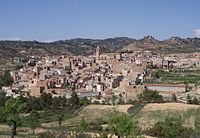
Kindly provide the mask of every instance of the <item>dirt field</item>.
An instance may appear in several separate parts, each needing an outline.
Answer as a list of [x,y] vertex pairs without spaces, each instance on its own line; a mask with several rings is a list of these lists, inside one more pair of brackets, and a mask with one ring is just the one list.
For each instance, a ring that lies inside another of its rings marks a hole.
[[83,118],[91,120],[98,118],[107,118],[110,113],[116,109],[117,110],[120,112],[128,113],[127,112],[127,110],[133,105],[120,105],[116,106],[108,105],[88,105],[90,106],[86,106],[81,112],[80,110],[80,113],[74,118],[70,120],[79,120]]
[[187,111],[189,109],[195,109],[200,108],[200,106],[198,105],[185,104],[181,103],[160,103],[162,104],[156,103],[152,103],[154,104],[149,104],[145,106],[142,110],[142,112],[154,111],[159,110],[165,110],[180,111]]
[[86,107],[84,107],[86,108],[82,110],[113,110],[115,107],[118,111],[122,112],[127,113],[127,110],[132,106],[134,105],[119,105],[115,106],[109,105],[90,105]]

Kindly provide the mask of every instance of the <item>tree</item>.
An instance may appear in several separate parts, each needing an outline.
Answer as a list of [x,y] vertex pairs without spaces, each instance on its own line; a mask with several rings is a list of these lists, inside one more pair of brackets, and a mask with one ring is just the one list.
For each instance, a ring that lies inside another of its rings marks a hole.
[[60,97],[62,96],[59,96],[60,104],[60,106],[65,107],[67,104],[67,98],[64,96]]
[[61,128],[63,120],[64,120],[64,114],[59,114],[57,117],[58,125],[59,123],[59,128]]
[[11,121],[13,124],[12,132],[11,137],[11,138],[15,138],[14,137],[17,133],[16,134],[17,123],[19,123],[20,118],[20,114],[23,112],[27,105],[27,103],[23,102],[18,98],[15,99],[11,98],[10,99],[6,101],[4,111],[7,117],[6,116],[7,120],[7,121]]
[[85,98],[80,99],[80,102],[81,106],[85,106],[91,103],[90,99],[89,101],[87,97],[83,97]]
[[38,126],[37,118],[38,114],[37,111],[33,110],[30,114],[29,119],[29,126],[32,130],[32,133],[35,134],[35,130]]
[[172,102],[177,102],[177,98],[175,94],[172,94],[172,98],[171,96]]
[[49,92],[48,94],[44,92],[44,94],[43,92],[40,96],[40,101],[42,108],[50,108],[52,104],[52,99],[53,99],[51,94]]
[[0,123],[6,123],[7,119],[6,116],[7,116],[4,110],[4,107],[0,107]]
[[102,131],[103,128],[102,127],[103,124],[105,124],[104,120],[101,118],[96,118],[94,122],[93,120],[90,124],[90,125],[93,131],[94,130],[95,130],[99,132]]
[[185,86],[185,92],[188,92],[189,90],[189,86],[187,81],[184,82]]
[[124,137],[133,136],[137,136],[139,133],[139,129],[137,125],[137,122],[132,118],[128,115],[124,113],[121,113],[116,111],[112,113],[109,117],[108,124],[108,128],[111,133],[117,135],[119,137],[121,137],[126,136]]
[[32,130],[32,134],[35,134],[35,129],[37,128],[37,124],[38,125],[36,120],[32,119],[30,119],[29,124],[29,125]]
[[198,105],[199,103],[198,98],[197,100],[196,96],[192,99],[191,103],[194,104]]
[[9,71],[7,71],[2,75],[4,76],[0,77],[0,88],[3,86],[8,86],[12,84],[13,82],[13,78],[11,76]]
[[80,100],[76,92],[74,91],[73,91],[69,100],[69,104],[73,107],[76,107],[80,105]]
[[12,84],[13,82],[13,78],[11,76],[9,71],[6,71],[2,77],[1,80],[2,78],[2,85],[4,86],[8,86]]
[[6,95],[4,92],[0,90],[0,107],[4,107],[5,106],[6,98],[7,100]]
[[121,93],[119,95],[119,104],[124,104],[125,102],[123,97]]
[[54,97],[52,100],[52,109],[54,109],[55,110],[60,108],[60,103],[61,101],[59,97]]
[[72,87],[72,91],[74,92],[77,88],[76,84],[74,83]]
[[82,117],[81,121],[78,127],[78,131],[82,131],[80,132],[87,131],[89,129],[89,125],[86,121],[85,118]]
[[160,74],[159,71],[157,71],[154,76],[156,78],[160,78]]
[[163,99],[163,96],[158,94],[160,93],[159,92],[151,90],[146,90],[144,91],[143,92],[143,93],[139,95],[139,99],[144,102],[155,103],[159,102],[158,103],[165,101]]
[[117,95],[116,97],[113,93],[111,101],[112,103],[110,104],[115,105],[119,102],[118,101]]
[[190,104],[192,103],[192,100],[189,94],[187,96],[187,103]]
[[156,137],[171,138],[180,137],[184,136],[184,135],[189,133],[189,129],[186,128],[182,126],[182,122],[183,122],[181,118],[179,117],[173,117],[169,116],[165,118],[164,122],[159,122],[155,124],[153,128],[151,128],[148,132],[149,134]]
[[141,80],[137,78],[136,79],[135,84],[137,85],[141,84]]
[[41,98],[39,97],[40,98],[36,97],[31,97],[27,98],[28,107],[27,108],[27,112],[29,112],[33,110],[36,110],[37,111],[42,109],[43,108],[41,102]]

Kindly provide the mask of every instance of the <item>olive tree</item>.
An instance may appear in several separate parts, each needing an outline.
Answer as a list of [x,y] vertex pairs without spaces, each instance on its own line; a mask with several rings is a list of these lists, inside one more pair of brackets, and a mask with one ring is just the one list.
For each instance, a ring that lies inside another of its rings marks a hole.
[[119,137],[123,137],[126,136],[126,137],[130,136],[134,137],[134,136],[136,137],[139,133],[139,129],[137,125],[137,122],[132,118],[128,114],[122,113],[116,111],[110,115],[108,121],[108,128],[111,133],[114,134]]
[[12,130],[11,133],[11,138],[14,138],[17,133],[16,134],[17,123],[19,122],[21,115],[20,115],[26,107],[27,105],[27,103],[22,102],[19,98],[13,99],[15,98],[10,98],[10,99],[6,101],[5,106],[3,110],[4,110],[3,112],[7,115],[6,117],[7,121],[12,122],[13,124]]

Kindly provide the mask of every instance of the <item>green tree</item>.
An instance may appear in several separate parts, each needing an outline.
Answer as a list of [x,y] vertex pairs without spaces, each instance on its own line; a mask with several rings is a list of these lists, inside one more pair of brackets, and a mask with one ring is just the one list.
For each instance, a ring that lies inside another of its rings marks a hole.
[[135,84],[138,85],[142,84],[141,83],[141,80],[137,78],[136,79]]
[[112,105],[116,105],[118,102],[118,100],[117,95],[116,97],[113,93],[111,101],[112,103]]
[[33,110],[30,114],[29,119],[29,123],[28,124],[31,129],[32,129],[32,133],[35,134],[35,130],[38,126],[38,124],[37,119],[38,115],[37,111]]
[[93,130],[95,130],[99,132],[100,130],[101,132],[103,128],[102,127],[103,124],[105,124],[104,120],[101,118],[96,118],[95,121],[94,121],[89,125],[91,125]]
[[43,108],[41,104],[41,98],[39,97],[34,97],[30,96],[32,97],[27,98],[27,102],[28,104],[27,108],[27,112],[29,112],[33,110],[36,110],[37,111],[42,109]]
[[175,94],[172,94],[172,98],[171,96],[172,102],[177,102],[177,98]]
[[69,104],[73,107],[76,107],[80,105],[80,100],[76,92],[74,91],[73,91],[69,100]]
[[13,82],[13,78],[11,76],[9,71],[6,71],[2,77],[1,79],[2,81],[2,85],[4,86],[8,86],[12,84]]
[[139,133],[139,129],[137,125],[137,122],[132,118],[128,115],[124,113],[121,113],[116,111],[114,112],[109,116],[108,123],[108,128],[111,133],[117,135],[118,137],[122,137],[126,136],[124,137],[132,136],[136,137]]
[[4,110],[4,107],[0,107],[0,123],[6,123],[7,119],[6,116],[7,118],[7,116]]
[[119,104],[124,104],[125,102],[123,97],[121,93],[119,95]]
[[6,115],[7,121],[11,121],[13,124],[12,132],[11,137],[11,138],[15,138],[14,137],[17,133],[16,134],[17,123],[19,123],[20,119],[20,114],[23,112],[27,105],[27,103],[23,102],[18,98],[15,99],[11,98],[10,99],[6,101],[4,111]]
[[154,75],[155,78],[160,78],[160,74],[158,70]]
[[172,138],[181,137],[185,135],[185,134],[189,135],[190,131],[190,130],[182,126],[182,122],[183,122],[181,118],[179,117],[169,117],[169,116],[163,121],[165,122],[159,122],[154,125],[154,127],[149,130],[149,134],[156,137],[168,138]]
[[44,92],[40,95],[40,103],[43,109],[44,108],[48,108],[49,109],[52,105],[52,101],[53,99],[51,94],[49,92],[48,94]]
[[4,107],[5,106],[6,98],[7,100],[6,95],[4,92],[0,90],[0,107]]
[[67,104],[67,98],[64,96],[60,97],[62,96],[59,96],[60,106],[65,107]]
[[198,98],[197,100],[196,96],[192,99],[191,103],[194,104],[198,105],[199,103]]
[[87,97],[83,97],[85,98],[80,99],[80,104],[81,106],[85,106],[91,103],[91,102]]
[[189,88],[188,81],[184,81],[185,87],[185,92],[188,92],[189,90]]
[[81,132],[89,130],[90,125],[86,122],[85,118],[82,117],[81,121],[78,127],[78,131],[82,131]]
[[163,96],[158,94],[160,93],[159,92],[150,90],[146,90],[144,91],[143,92],[143,93],[139,95],[139,99],[144,102],[154,103],[158,103],[156,102],[160,103],[164,101],[163,98]]
[[55,110],[60,108],[60,103],[61,101],[59,97],[54,97],[52,100],[52,109]]
[[58,123],[60,129],[62,125],[62,123],[64,120],[64,114],[60,114],[57,116],[57,119]]
[[187,96],[187,102],[188,104],[192,104],[192,100],[189,94]]
[[29,125],[32,130],[32,134],[35,134],[35,129],[37,128],[38,124],[36,120],[32,119],[29,121]]

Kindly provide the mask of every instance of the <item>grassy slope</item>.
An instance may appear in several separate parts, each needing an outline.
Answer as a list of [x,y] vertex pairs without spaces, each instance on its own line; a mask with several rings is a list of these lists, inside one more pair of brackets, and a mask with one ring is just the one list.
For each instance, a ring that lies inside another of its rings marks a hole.
[[183,125],[185,125],[187,127],[195,128],[195,124],[200,122],[199,119],[200,121],[199,115],[198,115],[200,111],[200,106],[198,105],[193,105],[178,103],[163,103],[161,104],[148,104],[137,113],[135,117],[138,119],[139,125],[143,130],[152,127],[155,123],[159,121],[163,121],[167,116],[180,116],[183,120]]
[[[198,105],[192,105],[177,103],[166,103],[158,104],[154,103],[156,104],[148,104],[143,107],[144,106],[140,106],[135,110],[130,110],[130,114],[137,118],[139,123],[139,126],[144,129],[148,128],[154,125],[156,122],[161,121],[167,116],[180,116],[182,117],[184,121],[184,125],[188,127],[194,128],[195,126],[199,128],[200,128],[200,125],[194,125],[196,124],[200,124],[200,106]],[[89,105],[78,112],[74,117],[70,118],[69,118],[63,122],[63,126],[66,128],[77,123],[83,118],[84,118],[89,121],[93,121],[97,118],[102,118],[106,119],[110,113],[114,110],[114,106],[106,105]],[[56,122],[52,122],[50,123],[46,123],[42,125],[42,129],[41,127],[36,130],[36,134],[37,133],[44,131],[48,129],[53,129],[58,127],[58,123]],[[133,105],[121,105],[116,108],[120,111],[128,113],[127,112],[127,110]],[[26,130],[27,134],[31,134],[32,131],[28,128],[24,128],[19,131],[19,134],[24,134],[24,133],[23,129],[27,129]],[[7,129],[11,129],[8,127],[7,125]],[[7,130],[8,133],[11,130]]]

